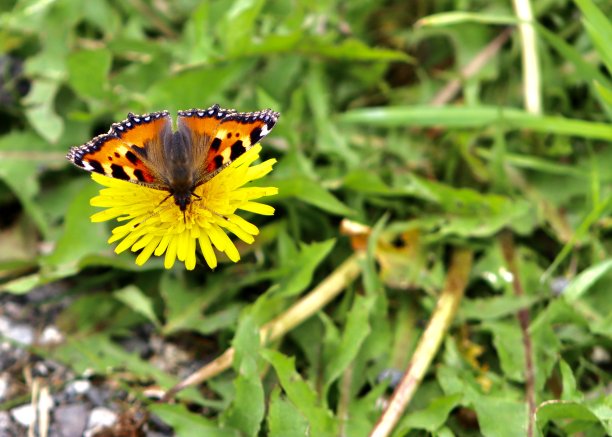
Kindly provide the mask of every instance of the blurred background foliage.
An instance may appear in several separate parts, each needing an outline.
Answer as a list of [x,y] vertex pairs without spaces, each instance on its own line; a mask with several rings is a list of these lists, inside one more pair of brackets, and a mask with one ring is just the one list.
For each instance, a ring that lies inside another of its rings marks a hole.
[[[4,295],[24,295],[48,286],[70,300],[53,318],[66,337],[62,345],[32,351],[67,364],[78,374],[87,370],[120,382],[120,387],[141,400],[139,380],[168,387],[233,344],[237,352],[233,370],[208,381],[206,390],[186,390],[180,403],[145,406],[181,433],[192,427],[211,433],[220,426],[239,435],[315,435],[367,435],[381,411],[377,401],[392,390],[380,374],[404,368],[443,284],[450,246],[469,246],[476,254],[471,281],[454,326],[402,422],[397,435],[516,435],[527,421],[521,336],[516,310],[530,309],[536,368],[536,403],[558,398],[568,401],[538,410],[537,431],[549,435],[604,435],[612,430],[610,383],[612,323],[610,240],[612,141],[612,31],[610,2],[555,0],[532,2],[537,20],[535,45],[524,44],[515,26],[519,21],[510,1],[326,1],[6,0],[0,3],[0,283]],[[242,262],[222,265],[213,272],[203,265],[194,272],[164,271],[159,259],[137,268],[133,254],[114,255],[105,225],[90,223],[89,200],[98,190],[87,174],[71,167],[64,157],[69,147],[81,144],[133,113],[206,107],[214,103],[246,112],[269,107],[282,113],[278,126],[264,142],[263,157],[279,159],[274,171],[262,184],[280,187],[272,202],[277,212],[273,218],[252,217],[262,231],[254,246],[240,246]],[[354,253],[354,240],[339,232],[343,218],[375,228],[360,279],[329,306],[268,349],[257,349],[256,327],[272,319]],[[145,325],[150,336],[178,344],[192,361],[187,368],[164,370],[128,348],[124,342]],[[497,236],[501,230],[514,234],[524,297],[512,293]],[[523,79],[522,55],[537,52],[535,83]],[[541,95],[541,110],[525,107],[525,95]],[[456,92],[444,95],[455,80]]]

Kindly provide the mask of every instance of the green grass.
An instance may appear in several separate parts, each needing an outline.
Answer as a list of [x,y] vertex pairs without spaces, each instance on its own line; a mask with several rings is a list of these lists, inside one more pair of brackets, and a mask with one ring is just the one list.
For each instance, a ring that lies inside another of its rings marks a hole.
[[[126,1],[4,1],[0,6],[0,112],[0,290],[21,295],[53,282],[72,302],[57,318],[68,339],[60,346],[35,352],[68,365],[78,373],[89,369],[120,385],[181,435],[366,436],[374,427],[393,388],[379,377],[383,371],[424,363],[422,378],[392,435],[475,436],[560,435],[601,436],[612,433],[612,399],[609,395],[612,341],[611,290],[612,132],[612,9],[607,1],[534,2],[536,45],[512,31],[507,42],[466,77],[462,71],[507,27],[519,22],[510,2],[445,2],[301,1]],[[249,216],[262,230],[253,246],[240,246],[242,261],[224,262],[213,272],[204,263],[188,273],[180,263],[167,272],[158,258],[138,268],[131,253],[115,255],[107,242],[110,226],[88,220],[96,210],[88,204],[99,188],[63,158],[70,146],[81,145],[130,113],[206,107],[214,103],[247,111],[270,107],[282,113],[277,127],[263,142],[263,157],[279,160],[273,172],[260,185],[280,187],[270,202],[277,210],[273,217]],[[221,370],[199,377],[200,386],[182,391],[168,404],[147,401],[140,380],[168,389],[181,380],[126,350],[117,342],[145,323],[169,343],[186,338],[190,356],[215,358],[232,346]],[[540,81],[523,82],[522,52],[536,51]],[[438,106],[431,103],[453,79],[460,79],[459,92]],[[542,113],[525,107],[524,91],[541,96]],[[321,291],[310,308],[301,305],[312,290]],[[272,339],[260,346],[260,329]],[[460,276],[469,275],[464,293]],[[424,348],[422,339],[436,339]]]

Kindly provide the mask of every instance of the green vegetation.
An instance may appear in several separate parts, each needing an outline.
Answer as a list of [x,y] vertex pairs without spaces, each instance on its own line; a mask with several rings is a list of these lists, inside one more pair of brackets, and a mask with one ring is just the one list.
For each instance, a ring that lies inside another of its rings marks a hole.
[[[9,299],[51,287],[56,293],[47,301],[31,301],[37,329],[53,322],[66,337],[60,345],[29,347],[30,354],[66,365],[78,376],[95,374],[139,410],[156,415],[179,435],[366,436],[373,430],[396,386],[386,376],[410,370],[413,380],[399,390],[415,390],[397,423],[386,415],[382,422],[395,424],[392,436],[612,435],[612,295],[612,171],[612,6],[608,1],[580,0],[532,1],[535,26],[521,19],[530,1],[314,1],[20,0],[0,3],[0,297]],[[262,159],[277,158],[275,169],[257,185],[278,187],[279,194],[264,200],[276,208],[275,216],[244,215],[261,229],[253,245],[237,244],[242,260],[235,264],[223,257],[214,272],[202,261],[189,273],[180,262],[168,271],[156,256],[140,268],[129,251],[117,256],[107,241],[113,224],[89,222],[96,209],[88,203],[101,187],[65,159],[65,153],[133,113],[208,107],[214,103],[247,112],[270,107],[282,114],[276,128],[263,142]],[[138,336],[175,347],[182,355],[145,356],[130,348],[127,341]],[[149,396],[155,386],[167,390],[217,357],[222,358],[195,374],[197,384],[169,394],[163,403]],[[19,402],[29,402],[30,389],[24,379]],[[60,300],[67,303],[50,315],[44,309]],[[16,401],[4,399],[0,409],[12,408]],[[48,379],[52,393],[62,387]]]

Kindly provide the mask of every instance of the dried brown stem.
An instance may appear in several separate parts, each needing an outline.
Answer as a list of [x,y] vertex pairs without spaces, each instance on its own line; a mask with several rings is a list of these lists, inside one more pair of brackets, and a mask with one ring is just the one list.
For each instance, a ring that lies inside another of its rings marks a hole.
[[[532,437],[535,417],[535,375],[533,361],[533,350],[530,336],[528,331],[530,320],[529,308],[524,308],[518,311],[517,315],[522,335],[523,344],[525,355],[525,383],[526,399],[529,414],[527,426],[527,437]],[[520,279],[516,258],[514,240],[511,232],[506,231],[501,233],[499,239],[503,255],[508,269],[512,275],[512,285],[516,296],[522,296],[525,294]]]
[[431,102],[432,106],[441,106],[450,101],[459,93],[463,81],[472,76],[482,69],[491,58],[498,53],[502,46],[506,43],[514,29],[510,27],[505,29],[496,37],[469,62],[461,71],[461,78],[454,79],[447,83],[434,97]]
[[[350,283],[360,274],[361,270],[359,259],[359,255],[353,255],[346,260],[330,275],[315,288],[303,298],[298,301],[285,312],[260,328],[260,337],[263,344],[276,340],[313,315],[322,308],[341,292]],[[226,370],[231,366],[235,352],[232,346],[220,356],[198,370],[170,389],[162,398],[163,402],[170,400],[180,391],[188,387],[199,384],[217,375]]]
[[429,323],[418,343],[410,362],[400,383],[394,392],[386,409],[381,416],[370,434],[370,437],[385,437],[390,435],[415,393],[451,324],[465,289],[471,268],[473,255],[471,250],[460,248],[456,248],[453,253],[445,284]]

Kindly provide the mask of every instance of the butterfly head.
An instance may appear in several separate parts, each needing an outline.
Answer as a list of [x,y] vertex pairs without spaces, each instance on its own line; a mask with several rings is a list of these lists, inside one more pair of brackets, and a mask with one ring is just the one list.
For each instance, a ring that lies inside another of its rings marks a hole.
[[181,211],[185,212],[187,208],[192,201],[191,198],[193,193],[189,192],[174,192],[173,195],[175,204],[178,206]]

